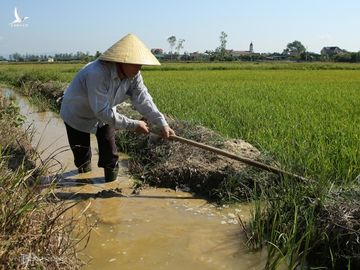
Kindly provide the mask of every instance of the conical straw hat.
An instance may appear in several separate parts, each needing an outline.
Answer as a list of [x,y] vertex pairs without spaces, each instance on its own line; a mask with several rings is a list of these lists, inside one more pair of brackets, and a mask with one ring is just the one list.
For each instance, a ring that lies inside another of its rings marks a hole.
[[133,34],[128,34],[113,45],[101,55],[100,54],[99,59],[107,61],[124,63],[144,65],[161,65],[159,61],[156,58],[139,38]]

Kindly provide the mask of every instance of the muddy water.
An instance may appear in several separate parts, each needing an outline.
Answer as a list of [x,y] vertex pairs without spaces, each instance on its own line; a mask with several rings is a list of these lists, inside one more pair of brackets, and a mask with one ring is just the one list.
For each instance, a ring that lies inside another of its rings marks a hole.
[[[245,219],[249,217],[249,206],[244,205],[216,207],[202,199],[194,198],[191,193],[156,188],[140,190],[137,194],[133,194],[132,181],[126,171],[126,156],[121,157],[123,167],[116,181],[109,183],[104,183],[102,169],[97,168],[97,158],[96,139],[92,135],[91,140],[93,155],[92,165],[93,171],[79,176],[73,164],[73,157],[67,146],[66,132],[63,123],[59,117],[51,112],[39,112],[24,99],[9,90],[5,90],[6,95],[14,95],[20,105],[21,111],[27,118],[26,126],[31,124],[35,130],[33,143],[41,154],[42,158],[46,159],[54,153],[59,163],[55,162],[51,169],[54,173],[62,168],[64,172],[61,181],[65,186],[58,189],[57,193],[63,200],[82,199],[75,210],[81,212],[89,205],[85,214],[96,224],[91,234],[90,241],[87,247],[83,252],[86,257],[92,259],[83,269],[221,269],[264,269],[266,252],[252,253],[246,249],[240,227],[235,216],[240,215]],[[123,193],[102,193],[106,196],[96,196],[100,191],[121,188]],[[74,183],[84,183],[80,186],[74,186]]]

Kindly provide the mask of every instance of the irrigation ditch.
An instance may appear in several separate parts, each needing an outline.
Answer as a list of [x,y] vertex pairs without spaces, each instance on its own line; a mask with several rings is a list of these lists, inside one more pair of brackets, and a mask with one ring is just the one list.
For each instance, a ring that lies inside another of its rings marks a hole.
[[[118,131],[117,142],[120,150],[130,155],[129,172],[136,177],[134,194],[151,186],[175,189],[190,190],[199,196],[203,196],[215,202],[226,203],[244,201],[254,203],[252,218],[244,226],[247,246],[254,251],[267,247],[267,268],[274,269],[279,265],[287,265],[289,269],[317,267],[325,267],[329,269],[357,269],[360,265],[360,189],[358,185],[350,187],[335,186],[325,187],[320,183],[309,184],[287,177],[281,177],[258,170],[202,150],[195,149],[176,142],[164,141],[150,144],[148,137],[136,135],[126,131]],[[183,121],[168,119],[178,135],[256,159],[280,167],[270,156],[262,154],[255,148],[241,140],[229,140],[206,128]],[[58,107],[57,101],[67,84],[56,81],[42,81],[32,78],[31,74],[25,74],[11,82],[5,81],[9,85],[17,88],[20,93],[31,97],[41,105],[56,111]],[[132,117],[141,117],[128,106],[120,106],[117,110]]]

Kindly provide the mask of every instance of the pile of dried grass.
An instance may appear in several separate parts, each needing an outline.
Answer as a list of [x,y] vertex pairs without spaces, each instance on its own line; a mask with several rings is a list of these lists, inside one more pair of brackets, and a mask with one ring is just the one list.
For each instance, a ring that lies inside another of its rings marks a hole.
[[[131,157],[129,164],[129,169],[131,173],[142,179],[144,183],[155,186],[172,188],[189,189],[195,193],[219,200],[244,200],[250,197],[256,183],[259,182],[259,187],[266,187],[272,180],[272,175],[250,167],[240,162],[200,149],[179,142],[163,140],[157,143],[151,142],[151,136],[140,136],[128,131],[119,131],[117,138],[118,145],[122,151],[128,153]],[[244,157],[257,160],[262,160],[263,158],[260,152],[254,147],[248,143],[242,140],[226,140],[214,131],[201,126],[195,125],[185,122],[168,119],[169,124],[175,131],[177,135],[209,145],[214,146]]]

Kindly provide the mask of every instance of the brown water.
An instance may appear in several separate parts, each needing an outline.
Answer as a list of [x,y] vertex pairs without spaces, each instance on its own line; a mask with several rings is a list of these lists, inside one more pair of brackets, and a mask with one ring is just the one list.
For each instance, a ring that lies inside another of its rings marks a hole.
[[[91,135],[91,141],[93,153],[93,171],[79,176],[73,164],[73,154],[69,151],[65,128],[61,119],[55,114],[51,112],[36,112],[36,108],[32,106],[23,98],[9,90],[5,90],[4,94],[15,96],[23,114],[27,117],[26,125],[32,124],[35,130],[33,143],[41,153],[43,160],[59,150],[68,150],[56,155],[58,162],[51,169],[54,173],[62,167],[64,170],[62,183],[66,186],[57,190],[60,197],[68,200],[75,193],[84,200],[76,206],[75,211],[81,212],[89,205],[85,213],[96,224],[91,234],[90,241],[87,247],[83,252],[91,260],[83,269],[225,269],[264,269],[266,252],[253,253],[248,251],[244,244],[244,239],[236,215],[240,215],[246,220],[249,216],[250,206],[246,205],[216,207],[202,199],[194,198],[191,193],[158,188],[145,189],[136,194],[132,194],[132,180],[126,172],[126,156],[121,157],[123,167],[116,181],[109,183],[104,183],[102,169],[97,168],[97,159],[96,138]],[[98,191],[121,188],[122,194],[111,193],[105,198],[94,198]],[[75,187],[74,184],[85,180],[90,184]]]

